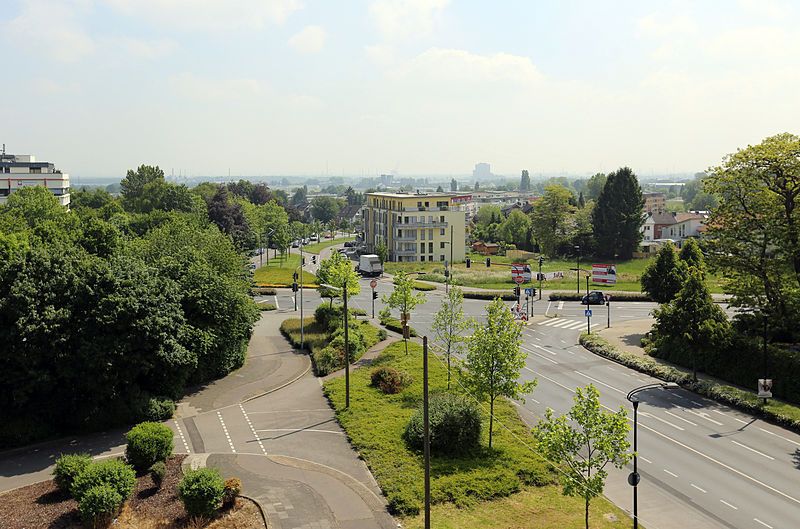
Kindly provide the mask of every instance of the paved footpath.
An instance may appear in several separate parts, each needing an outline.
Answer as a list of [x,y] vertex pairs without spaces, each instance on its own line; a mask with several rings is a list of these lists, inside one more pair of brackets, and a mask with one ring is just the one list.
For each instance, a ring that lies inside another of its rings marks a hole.
[[[267,515],[269,529],[390,529],[399,525],[388,513],[384,497],[366,466],[349,444],[321,390],[321,381],[312,375],[309,356],[295,351],[279,332],[280,322],[290,314],[277,311],[265,314],[255,326],[245,366],[223,379],[195,389],[178,404],[175,418],[165,423],[175,431],[175,453],[189,453],[185,464],[195,467],[212,466],[219,468],[224,477],[237,477],[242,480],[244,493],[259,502]],[[125,429],[77,438],[55,441],[0,454],[0,492],[50,478],[55,459],[62,453],[88,452],[99,457],[124,453]]]

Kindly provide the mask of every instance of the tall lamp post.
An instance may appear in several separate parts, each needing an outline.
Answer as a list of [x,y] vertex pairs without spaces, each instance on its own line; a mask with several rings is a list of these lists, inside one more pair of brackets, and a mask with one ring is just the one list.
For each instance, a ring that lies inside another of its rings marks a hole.
[[634,412],[633,449],[633,470],[628,477],[628,482],[633,488],[633,525],[634,529],[638,529],[638,515],[637,490],[640,479],[637,469],[637,414],[639,399],[636,394],[640,392],[652,389],[675,389],[679,387],[676,383],[661,382],[644,385],[633,389],[628,393],[626,397],[633,405]]
[[576,270],[577,270],[576,274],[577,278],[577,293],[580,293],[580,250],[581,250],[580,246],[577,245],[573,247],[577,250],[577,265]]

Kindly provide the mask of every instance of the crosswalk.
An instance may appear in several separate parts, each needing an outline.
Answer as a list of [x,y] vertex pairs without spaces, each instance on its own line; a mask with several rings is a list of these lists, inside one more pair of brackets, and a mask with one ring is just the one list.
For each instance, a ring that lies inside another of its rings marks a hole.
[[[540,323],[539,326],[545,326],[557,328],[568,329],[585,329],[587,325],[585,321],[581,320],[574,320],[558,318],[554,318],[544,322]],[[600,325],[595,323],[590,325],[592,329]]]

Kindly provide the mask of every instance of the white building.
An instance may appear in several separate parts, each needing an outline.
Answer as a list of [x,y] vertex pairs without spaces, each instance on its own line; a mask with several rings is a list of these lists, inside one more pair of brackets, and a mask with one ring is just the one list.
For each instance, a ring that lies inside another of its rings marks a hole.
[[56,169],[53,163],[36,161],[33,155],[11,155],[6,153],[4,144],[0,157],[0,204],[7,202],[9,195],[15,191],[24,187],[41,185],[55,195],[60,205],[69,207],[70,199],[70,188],[69,175]]

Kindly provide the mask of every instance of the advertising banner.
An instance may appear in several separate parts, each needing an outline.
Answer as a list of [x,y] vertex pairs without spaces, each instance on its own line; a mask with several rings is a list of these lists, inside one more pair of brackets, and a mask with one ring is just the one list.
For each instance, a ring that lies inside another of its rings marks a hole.
[[616,285],[616,265],[600,264],[592,264],[592,279],[593,283],[597,284]]

